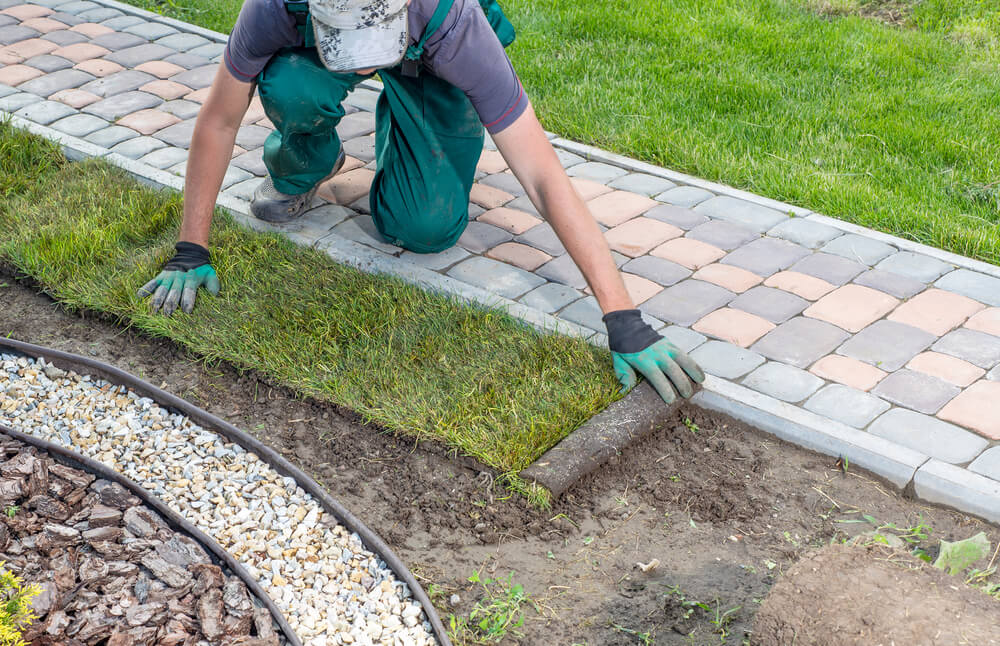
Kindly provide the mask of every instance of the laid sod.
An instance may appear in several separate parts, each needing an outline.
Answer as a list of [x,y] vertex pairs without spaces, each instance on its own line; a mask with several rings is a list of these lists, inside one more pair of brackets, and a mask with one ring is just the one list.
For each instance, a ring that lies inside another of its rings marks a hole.
[[[560,135],[798,205],[829,215],[986,261],[1000,264],[1000,26],[1000,4],[978,0],[673,0],[635,0],[623,11],[621,3],[580,0],[499,0],[520,33],[509,51],[545,126]],[[238,14],[242,0],[131,0],[135,3],[228,34]]]
[[0,123],[0,262],[32,278],[67,307],[101,312],[153,336],[169,338],[210,361],[219,360],[259,372],[307,396],[339,404],[388,429],[440,441],[506,474],[523,468],[569,432],[618,397],[608,354],[579,339],[541,334],[509,316],[428,293],[393,278],[368,275],[337,264],[318,252],[298,247],[277,235],[253,233],[217,213],[210,242],[224,291],[215,299],[203,293],[193,314],[153,315],[135,293],[170,257],[180,223],[181,195],[143,188],[119,170],[97,160],[69,164],[50,143]]

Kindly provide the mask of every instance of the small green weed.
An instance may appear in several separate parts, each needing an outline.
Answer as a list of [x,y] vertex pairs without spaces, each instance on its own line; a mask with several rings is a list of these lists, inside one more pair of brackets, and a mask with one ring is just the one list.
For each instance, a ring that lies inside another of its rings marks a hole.
[[475,603],[467,618],[451,615],[449,619],[449,632],[452,640],[459,644],[492,644],[501,642],[506,636],[523,637],[519,630],[524,624],[524,611],[523,606],[527,604],[539,613],[539,608],[524,590],[522,584],[513,584],[513,572],[505,579],[497,579],[481,576],[479,571],[475,571],[467,580],[481,590],[482,598]]
[[641,632],[635,629],[631,629],[614,622],[609,621],[608,626],[617,632],[634,636],[642,646],[650,646],[655,643],[653,640],[653,631]]
[[699,426],[695,422],[689,418],[684,418],[684,424],[692,433],[697,434],[700,430]]
[[[734,606],[724,610],[721,600],[717,597],[710,602],[700,601],[696,599],[689,599],[685,593],[676,585],[671,585],[666,592],[667,596],[673,598],[683,610],[682,618],[686,620],[693,618],[700,613],[706,621],[713,626],[713,633],[719,637],[719,643],[725,643],[730,634],[729,631],[730,625],[743,606]],[[688,638],[694,638],[693,631]]]
[[5,513],[9,518],[13,518],[16,514],[19,511],[20,507],[16,505],[11,505],[5,508]]

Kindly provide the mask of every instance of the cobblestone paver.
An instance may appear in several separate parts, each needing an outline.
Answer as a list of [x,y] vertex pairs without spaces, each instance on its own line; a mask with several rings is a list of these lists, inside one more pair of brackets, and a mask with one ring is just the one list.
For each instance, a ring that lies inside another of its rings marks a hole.
[[[786,409],[879,436],[929,457],[915,481],[940,500],[961,500],[961,484],[1000,477],[1000,359],[1000,269],[825,218],[807,211],[555,138],[556,153],[605,234],[633,298],[669,339],[695,356],[707,372]],[[53,0],[0,0],[0,110],[49,129],[57,135],[126,163],[131,171],[183,176],[195,119],[218,67],[225,37],[114,3]],[[550,316],[582,326],[574,329],[596,343],[606,343],[600,309],[562,243],[532,204],[488,136],[472,193],[468,227],[455,248],[431,256],[409,253],[381,239],[368,216],[367,195],[374,168],[374,111],[380,87],[369,82],[349,94],[340,133],[349,157],[346,169],[320,189],[316,208],[299,223],[280,228],[295,241],[335,254],[350,239],[359,251],[389,262],[398,275],[438,276],[443,286],[460,294],[489,293],[500,303],[514,301],[536,323]],[[272,127],[256,98],[243,123],[224,186],[224,200],[247,200],[265,173],[261,146]]]

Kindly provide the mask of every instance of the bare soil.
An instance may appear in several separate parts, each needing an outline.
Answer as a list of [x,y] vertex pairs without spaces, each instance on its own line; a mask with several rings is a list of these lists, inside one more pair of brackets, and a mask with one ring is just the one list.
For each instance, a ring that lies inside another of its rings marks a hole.
[[[874,528],[860,514],[904,528],[925,524],[934,531],[924,545],[932,551],[938,539],[959,540],[984,530],[995,545],[1000,538],[998,529],[970,516],[906,499],[875,478],[852,467],[844,472],[829,458],[797,448],[722,415],[686,405],[664,417],[662,427],[555,501],[551,510],[536,509],[495,483],[495,474],[441,446],[390,435],[329,404],[302,399],[252,373],[240,373],[226,364],[206,365],[169,342],[153,339],[87,315],[68,313],[44,296],[0,273],[0,335],[97,358],[165,388],[257,436],[303,468],[391,545],[428,589],[447,625],[450,614],[467,618],[483,591],[467,579],[474,573],[522,584],[535,605],[525,605],[525,624],[502,643],[552,646],[566,644],[740,644],[748,642],[753,618],[777,577],[810,550]],[[847,585],[850,575],[834,573],[834,585]]]

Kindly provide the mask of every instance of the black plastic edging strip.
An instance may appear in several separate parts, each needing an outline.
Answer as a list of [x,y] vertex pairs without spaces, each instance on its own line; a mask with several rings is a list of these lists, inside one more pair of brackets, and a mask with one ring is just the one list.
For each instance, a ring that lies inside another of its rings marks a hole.
[[135,495],[146,505],[154,509],[172,529],[189,535],[205,548],[242,580],[269,611],[291,646],[302,646],[301,642],[271,598],[239,562],[215,541],[171,509],[160,499],[130,479],[99,462],[61,446],[31,435],[19,432],[0,423],[0,433],[7,435],[23,443],[47,451],[58,463],[81,470],[106,480],[119,484]]
[[384,541],[332,497],[313,479],[271,448],[225,421],[168,392],[162,390],[122,370],[92,359],[7,338],[1,338],[0,348],[36,358],[42,357],[57,367],[100,377],[112,383],[123,385],[169,409],[182,413],[204,428],[216,431],[231,441],[256,454],[279,473],[292,478],[346,527],[360,536],[365,546],[380,556],[398,578],[407,584],[414,598],[421,603],[440,646],[452,646],[444,626],[428,596],[412,574]]

